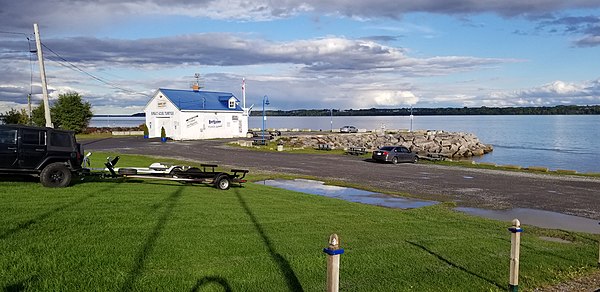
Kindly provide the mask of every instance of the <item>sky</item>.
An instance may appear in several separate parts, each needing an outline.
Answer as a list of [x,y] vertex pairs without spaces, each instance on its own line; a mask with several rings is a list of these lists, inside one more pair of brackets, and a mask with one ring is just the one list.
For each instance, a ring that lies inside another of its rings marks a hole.
[[158,88],[190,89],[198,72],[203,90],[231,92],[242,101],[241,83],[246,80],[246,106],[261,107],[265,95],[270,100],[269,109],[335,109],[437,107],[600,105],[600,0],[422,0],[416,1],[392,0],[268,0],[43,0],[0,0],[0,114],[9,110],[26,108],[29,93],[34,107],[42,101],[39,70],[35,48],[33,23],[39,23],[50,99],[54,102],[61,93],[76,92],[91,104],[94,114],[132,114],[140,112]]

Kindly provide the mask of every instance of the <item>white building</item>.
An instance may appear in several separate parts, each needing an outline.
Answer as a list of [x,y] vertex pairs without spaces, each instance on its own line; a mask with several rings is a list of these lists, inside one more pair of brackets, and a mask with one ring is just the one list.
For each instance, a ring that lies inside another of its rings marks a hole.
[[161,137],[161,127],[164,127],[167,137],[178,140],[245,137],[248,129],[248,118],[239,104],[239,100],[231,93],[193,90],[177,90],[160,88],[145,106],[146,124],[149,129],[149,137]]

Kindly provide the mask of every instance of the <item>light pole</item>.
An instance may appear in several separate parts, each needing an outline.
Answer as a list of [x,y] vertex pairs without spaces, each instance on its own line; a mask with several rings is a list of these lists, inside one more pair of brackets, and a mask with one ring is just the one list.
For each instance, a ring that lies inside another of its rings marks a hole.
[[333,115],[333,109],[330,109],[330,132],[333,132],[333,119],[332,121]]
[[413,130],[413,108],[411,104],[410,113],[410,132],[414,131]]
[[262,140],[264,144],[265,142],[265,126],[266,118],[265,109],[265,105],[270,105],[267,95],[264,95],[262,105],[263,116],[262,127]]

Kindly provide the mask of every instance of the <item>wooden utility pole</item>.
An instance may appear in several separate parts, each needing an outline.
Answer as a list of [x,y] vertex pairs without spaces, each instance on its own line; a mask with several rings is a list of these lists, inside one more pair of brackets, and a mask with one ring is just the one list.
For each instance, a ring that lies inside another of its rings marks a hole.
[[45,111],[45,115],[46,127],[53,127],[51,120],[50,111],[49,100],[46,80],[45,69],[42,50],[41,40],[39,32],[38,23],[33,23],[36,42],[37,54],[40,72],[43,97],[43,102]]

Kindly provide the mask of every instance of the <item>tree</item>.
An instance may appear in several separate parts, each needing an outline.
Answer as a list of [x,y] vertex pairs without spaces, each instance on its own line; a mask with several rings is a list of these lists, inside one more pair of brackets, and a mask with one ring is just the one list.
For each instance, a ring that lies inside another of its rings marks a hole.
[[32,121],[34,125],[41,126],[45,126],[45,108],[43,103],[40,103],[39,105],[32,110]]
[[91,111],[91,106],[89,102],[83,102],[81,96],[75,92],[71,92],[59,95],[58,99],[51,108],[52,121],[55,127],[63,129],[75,131],[77,133],[81,133],[88,125],[93,115]]
[[28,124],[29,120],[29,117],[25,109],[22,109],[19,111],[15,109],[11,108],[10,110],[4,113],[0,119],[4,124]]

